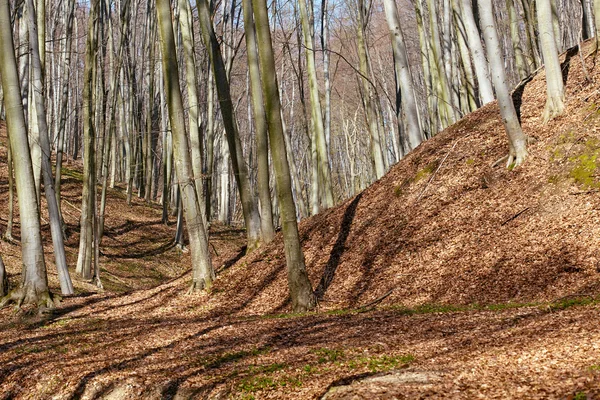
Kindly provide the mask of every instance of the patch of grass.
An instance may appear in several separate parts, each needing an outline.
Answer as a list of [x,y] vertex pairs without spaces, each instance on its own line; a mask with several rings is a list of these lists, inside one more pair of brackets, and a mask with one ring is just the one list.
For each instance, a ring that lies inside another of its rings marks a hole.
[[548,183],[553,184],[558,184],[560,181],[560,177],[557,175],[553,175],[548,178]]
[[561,299],[548,305],[551,310],[564,310],[576,306],[583,306],[595,304],[599,302],[591,296],[580,296],[578,297],[570,297]]
[[77,170],[67,168],[63,167],[62,169],[61,167],[61,175],[64,176],[73,178],[79,181],[83,181],[83,173]]
[[409,308],[402,306],[392,306],[392,308],[401,314],[408,315],[414,315],[436,313],[443,313],[463,311],[467,311],[473,309],[473,306],[458,306],[454,305],[434,304],[424,304],[418,306],[414,308]]
[[590,366],[587,368],[591,371],[600,371],[600,365],[596,364]]
[[229,353],[225,353],[210,361],[206,365],[207,368],[218,368],[223,365],[227,363],[236,362],[240,360],[248,357],[255,356],[268,353],[270,350],[269,346],[262,348],[256,348],[249,350],[244,350],[236,352]]
[[436,160],[428,164],[422,169],[418,171],[414,178],[414,182],[417,182],[424,178],[429,176],[430,175],[434,172],[435,172],[439,165],[439,161]]
[[400,185],[396,186],[395,186],[394,190],[394,194],[396,197],[400,197],[403,193],[402,186]]
[[310,352],[319,356],[318,361],[319,364],[330,362],[334,362],[344,357],[344,351],[339,349],[318,348],[320,349],[314,349]]
[[569,176],[578,184],[586,188],[594,187],[595,188],[600,187],[600,183],[597,179],[598,159],[600,155],[600,142],[594,138],[590,138],[583,143],[583,147],[580,151],[580,153],[569,158],[569,160],[572,164],[572,167],[569,172]]
[[596,180],[597,158],[597,154],[582,154],[578,156],[570,158],[570,161],[575,163],[574,167],[570,171],[569,175],[577,183],[586,188],[595,187],[599,186]]
[[587,400],[588,398],[587,394],[584,392],[578,392],[574,395],[573,400]]
[[466,164],[469,165],[473,165],[475,162],[475,160],[471,158],[470,158],[466,160]]
[[378,357],[374,357],[368,360],[368,368],[373,372],[378,372],[387,371],[398,368],[398,367],[407,365],[414,361],[415,357],[409,354],[408,355],[394,356],[389,356],[385,355]]
[[264,365],[254,365],[249,367],[248,372],[251,373],[255,374],[262,373],[271,373],[285,369],[288,365],[284,363],[272,363],[274,364]]
[[477,309],[493,311],[500,311],[518,308],[528,307],[532,307],[537,305],[534,303],[500,303],[496,304],[489,304]]
[[242,380],[238,387],[242,391],[252,393],[272,389],[279,387],[285,387],[289,386],[294,387],[298,387],[302,386],[302,381],[294,376],[286,376],[279,379],[267,376],[252,376]]

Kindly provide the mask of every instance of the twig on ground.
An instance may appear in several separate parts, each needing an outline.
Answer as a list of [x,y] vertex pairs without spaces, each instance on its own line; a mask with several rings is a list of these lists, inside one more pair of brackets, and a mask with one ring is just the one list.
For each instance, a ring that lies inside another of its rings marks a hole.
[[528,210],[529,210],[530,207],[526,207],[509,218],[504,221],[501,225],[502,226],[506,225],[506,224],[515,219]]
[[381,302],[386,298],[393,293],[394,289],[391,289],[383,295],[371,302],[359,307],[358,308],[357,310],[361,311],[365,311],[371,308]]
[[422,197],[428,188],[430,184],[436,175],[437,173],[441,168],[448,157],[454,149],[460,140],[461,139],[458,139],[442,160],[433,174],[432,174],[425,187],[418,197],[416,201],[419,201]]

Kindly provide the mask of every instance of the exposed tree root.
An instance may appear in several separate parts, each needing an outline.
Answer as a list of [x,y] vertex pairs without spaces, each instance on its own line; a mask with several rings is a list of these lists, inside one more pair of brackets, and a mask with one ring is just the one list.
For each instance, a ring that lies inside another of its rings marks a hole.
[[205,280],[198,280],[196,281],[192,281],[191,285],[186,293],[186,295],[190,295],[194,294],[199,293],[205,290],[208,290],[210,286],[207,286]]
[[0,309],[12,303],[14,303],[17,309],[20,309],[23,305],[32,304],[36,305],[41,311],[48,309],[53,309],[60,304],[60,297],[52,294],[51,292],[47,291],[38,292],[33,287],[23,286],[9,292],[9,293],[0,300]]

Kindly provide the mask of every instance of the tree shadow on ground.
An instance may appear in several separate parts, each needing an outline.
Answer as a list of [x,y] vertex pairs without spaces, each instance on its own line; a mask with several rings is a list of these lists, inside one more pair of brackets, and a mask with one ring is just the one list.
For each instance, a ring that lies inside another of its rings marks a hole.
[[330,256],[320,281],[315,291],[315,294],[319,300],[322,299],[325,293],[331,284],[335,276],[336,270],[339,265],[341,257],[344,252],[346,242],[350,233],[356,210],[362,196],[360,192],[346,208],[341,224],[337,239],[330,253]]
[[561,71],[563,83],[565,86],[567,83],[568,77],[571,64],[571,60],[573,56],[577,55],[579,52],[579,45],[577,45],[567,50],[565,54],[565,59],[563,63],[561,63]]

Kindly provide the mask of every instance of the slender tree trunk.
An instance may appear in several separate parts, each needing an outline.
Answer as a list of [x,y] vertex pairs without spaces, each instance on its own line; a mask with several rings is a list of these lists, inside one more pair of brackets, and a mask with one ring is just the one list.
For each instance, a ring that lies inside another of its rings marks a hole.
[[296,212],[292,193],[289,169],[285,148],[284,135],[281,118],[281,108],[276,78],[276,74],[266,2],[262,0],[253,0],[252,4],[255,18],[263,93],[269,133],[270,145],[272,153],[276,179],[276,185],[283,232],[284,246],[288,272],[288,281],[293,312],[302,312],[312,309],[316,304],[315,296],[308,278],[299,236],[296,218]]
[[509,144],[509,153],[507,165],[509,167],[520,165],[525,159],[527,155],[526,142],[526,137],[521,128],[514,106],[513,101],[508,89],[504,64],[494,18],[492,0],[479,0],[480,21],[482,28],[493,81],[503,122],[508,136]]
[[207,221],[211,221],[212,209],[213,187],[214,157],[215,126],[214,119],[214,104],[215,100],[214,91],[214,75],[209,65],[208,71],[207,88],[207,116],[206,139],[206,168],[205,175],[207,176],[206,183],[206,213]]
[[203,194],[204,190],[202,176],[202,137],[199,124],[199,104],[197,90],[196,66],[194,58],[194,40],[192,20],[192,12],[190,6],[189,0],[178,0],[179,10],[180,13],[179,17],[183,47],[183,56],[185,61],[188,102],[189,132],[192,163],[196,186],[200,197],[205,223],[209,222],[205,213],[206,207],[204,204],[205,199]]
[[61,178],[63,157],[64,145],[66,135],[65,132],[67,117],[67,112],[69,97],[69,77],[71,73],[71,51],[73,24],[75,5],[75,0],[69,0],[66,11],[65,22],[66,26],[65,39],[65,44],[63,58],[63,65],[62,88],[59,121],[57,139],[56,165],[55,172],[55,183],[56,195],[59,212],[61,212]]
[[369,130],[371,142],[371,151],[377,180],[385,174],[384,151],[384,145],[378,128],[378,124],[374,90],[372,84],[369,80],[370,74],[368,57],[366,43],[365,32],[367,13],[366,7],[364,0],[360,0],[358,10],[357,44],[358,48],[360,79],[362,86],[362,90],[363,102],[365,109],[366,122]]
[[22,268],[22,282],[20,288],[6,296],[0,301],[0,307],[13,300],[19,305],[26,303],[35,303],[51,307],[53,303],[48,287],[41,233],[40,217],[33,175],[33,168],[27,138],[27,132],[21,96],[20,80],[18,74],[12,35],[12,26],[8,0],[0,3],[0,72],[6,108],[6,115],[9,139],[14,158],[15,177],[18,194],[21,229]]
[[[333,196],[331,176],[322,111],[318,86],[313,40],[312,15],[312,10],[308,10],[306,0],[299,0],[300,19],[302,26],[302,34],[306,61],[306,65],[309,83],[309,90],[311,106],[311,117],[312,135],[311,142],[315,149],[311,151],[315,152],[317,167],[313,167],[313,173],[318,173],[318,179],[319,197],[324,199],[323,205],[327,208],[332,207],[334,202]],[[313,185],[315,180],[313,177]]]
[[62,225],[57,203],[52,172],[50,157],[51,152],[44,100],[44,91],[41,60],[39,48],[37,27],[34,15],[35,10],[33,4],[33,0],[26,0],[27,3],[29,23],[32,76],[31,82],[33,90],[33,97],[35,106],[39,135],[41,154],[42,169],[46,199],[48,207],[55,260],[62,293],[64,295],[69,295],[73,294],[73,288],[67,267],[62,230]]
[[[401,125],[401,121],[406,121],[406,141],[409,146],[408,151],[412,150],[424,140],[420,124],[412,77],[404,40],[400,25],[397,8],[395,0],[384,0],[385,13],[389,28],[391,37],[394,60],[394,65],[396,81],[396,114],[398,122],[398,132],[402,132]],[[400,143],[404,143],[403,139]]]
[[4,234],[4,238],[8,241],[12,243],[13,239],[12,233],[14,221],[14,194],[15,188],[13,174],[13,169],[14,163],[12,153],[12,149],[9,141],[7,146],[8,148],[7,164],[8,170],[8,181],[9,185],[8,200],[8,209],[7,228]]
[[275,234],[272,215],[272,207],[270,190],[269,185],[269,170],[268,133],[261,86],[261,82],[255,29],[252,10],[251,0],[243,0],[244,25],[247,53],[251,95],[252,115],[254,120],[256,135],[257,159],[258,168],[257,175],[257,185],[260,204],[261,228],[262,238],[265,243],[271,242]]
[[541,46],[546,75],[546,85],[547,93],[546,104],[542,115],[544,123],[564,113],[564,88],[558,52],[554,35],[552,23],[552,7],[549,0],[538,0],[536,6]]
[[94,213],[94,200],[96,196],[96,161],[95,143],[96,133],[95,129],[93,92],[96,63],[95,56],[97,48],[96,29],[99,0],[92,0],[91,5],[86,47],[83,88],[83,107],[84,159],[82,200],[80,230],[80,244],[76,272],[81,275],[83,279],[89,280],[93,279],[92,263],[93,259]]
[[190,291],[209,289],[215,277],[208,246],[208,233],[204,225],[194,178],[191,159],[185,131],[184,109],[179,81],[179,74],[176,56],[176,50],[173,30],[171,9],[169,0],[156,0],[160,38],[165,89],[172,130],[176,172],[181,189],[182,205],[188,231],[192,263],[193,279]]
[[479,92],[482,104],[482,106],[494,100],[494,94],[491,83],[488,70],[488,62],[487,62],[473,13],[472,4],[471,0],[461,0],[462,19],[465,29],[470,50],[473,58],[473,62],[478,83]]
[[260,245],[260,218],[256,200],[251,187],[247,168],[244,159],[235,112],[231,98],[228,78],[219,43],[213,29],[209,7],[206,0],[199,0],[197,4],[203,40],[209,54],[214,74],[223,122],[226,134],[232,166],[239,192],[243,210],[248,242],[247,249],[248,253]]

